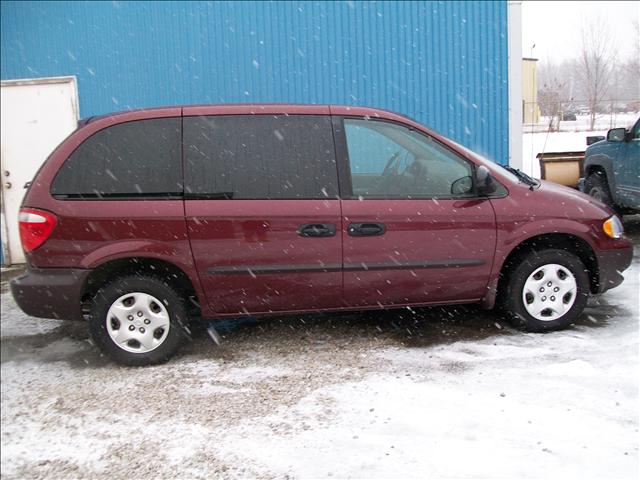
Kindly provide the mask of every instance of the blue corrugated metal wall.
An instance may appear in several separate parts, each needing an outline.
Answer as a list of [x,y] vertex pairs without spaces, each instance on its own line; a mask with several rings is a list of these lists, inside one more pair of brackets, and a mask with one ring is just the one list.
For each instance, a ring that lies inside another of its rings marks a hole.
[[505,164],[508,160],[507,9],[506,1],[494,2],[99,2],[1,2],[1,79],[70,75],[78,76],[81,113],[84,117],[124,109],[183,103],[275,102],[354,104],[386,108],[408,115],[450,137]]

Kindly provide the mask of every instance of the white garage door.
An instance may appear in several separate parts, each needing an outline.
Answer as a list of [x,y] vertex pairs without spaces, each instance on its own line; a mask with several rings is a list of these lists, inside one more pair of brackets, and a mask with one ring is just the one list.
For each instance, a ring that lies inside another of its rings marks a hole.
[[1,151],[2,209],[4,217],[4,226],[2,234],[3,249],[8,258],[4,258],[4,264],[15,264],[25,262],[20,242],[17,216],[25,191],[24,184],[32,180],[37,170],[56,146],[76,128],[78,117],[77,87],[75,77],[57,77],[36,79],[8,81],[1,82]]

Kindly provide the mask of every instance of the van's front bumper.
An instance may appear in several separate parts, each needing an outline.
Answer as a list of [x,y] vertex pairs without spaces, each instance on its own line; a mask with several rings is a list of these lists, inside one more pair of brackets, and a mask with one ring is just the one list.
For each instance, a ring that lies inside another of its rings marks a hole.
[[71,320],[82,320],[81,296],[85,281],[92,270],[80,269],[54,268],[46,269],[34,269],[30,268],[23,275],[12,280],[10,284],[13,297],[20,308],[27,314],[33,317]]
[[627,248],[623,248],[608,250],[601,250],[596,253],[598,264],[599,277],[598,282],[598,289],[597,293],[602,293],[621,284],[624,279],[622,272],[628,268],[631,264],[633,256],[633,246],[625,240],[623,241],[627,242]]

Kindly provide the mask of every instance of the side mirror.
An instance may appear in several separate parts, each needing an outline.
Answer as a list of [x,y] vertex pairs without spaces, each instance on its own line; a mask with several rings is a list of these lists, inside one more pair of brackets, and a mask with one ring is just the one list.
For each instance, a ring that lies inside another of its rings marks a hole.
[[605,140],[606,137],[604,136],[589,136],[587,137],[586,138],[586,142],[587,146],[591,145],[600,141]]
[[607,134],[607,141],[614,142],[624,142],[626,138],[626,134],[627,132],[625,128],[616,128],[609,130]]
[[476,169],[475,175],[475,179],[478,190],[478,194],[483,195],[487,195],[495,192],[496,188],[495,183],[492,178],[489,170],[486,166],[482,165]]
[[451,195],[463,195],[471,193],[473,189],[473,181],[471,176],[465,176],[454,181],[451,187]]

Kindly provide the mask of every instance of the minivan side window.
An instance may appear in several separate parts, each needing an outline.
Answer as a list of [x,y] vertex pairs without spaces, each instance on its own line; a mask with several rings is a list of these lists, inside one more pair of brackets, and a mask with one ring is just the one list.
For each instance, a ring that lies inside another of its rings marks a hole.
[[60,169],[52,184],[51,193],[58,198],[116,198],[182,196],[183,190],[181,159],[181,120],[180,117],[140,120],[113,125],[97,132],[87,139],[69,156]]
[[472,167],[468,162],[433,139],[414,130],[391,122],[361,119],[345,118],[344,123],[352,182],[352,191],[354,196],[380,198],[440,198],[473,196]]
[[184,117],[184,143],[185,193],[188,198],[253,199],[336,198],[338,194],[337,170],[331,120],[329,116],[304,115],[226,115],[189,117]]

